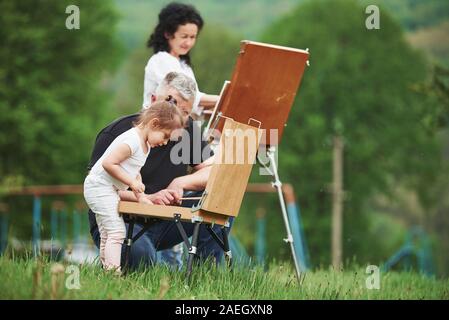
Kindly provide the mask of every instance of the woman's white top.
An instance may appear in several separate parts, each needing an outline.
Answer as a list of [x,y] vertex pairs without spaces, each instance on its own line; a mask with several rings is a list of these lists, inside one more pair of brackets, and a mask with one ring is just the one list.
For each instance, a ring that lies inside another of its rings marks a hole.
[[141,169],[145,163],[150,151],[150,146],[148,146],[148,152],[144,153],[139,135],[136,128],[133,127],[120,135],[111,143],[102,156],[95,164],[92,168],[88,176],[94,178],[101,183],[113,185],[120,190],[127,190],[129,186],[116,179],[106,172],[102,164],[104,159],[115,149],[122,144],[127,144],[131,150],[131,156],[127,159],[120,163],[122,169],[133,178],[137,177]]
[[[183,73],[193,79],[197,85],[197,83],[192,69],[188,64],[165,51],[161,51],[151,56],[145,68],[143,103],[142,107],[147,108],[151,103],[151,95],[155,93],[157,87],[169,72],[178,72]],[[200,114],[201,110],[198,106],[203,93],[198,90],[198,84],[194,103],[193,104],[192,112]]]

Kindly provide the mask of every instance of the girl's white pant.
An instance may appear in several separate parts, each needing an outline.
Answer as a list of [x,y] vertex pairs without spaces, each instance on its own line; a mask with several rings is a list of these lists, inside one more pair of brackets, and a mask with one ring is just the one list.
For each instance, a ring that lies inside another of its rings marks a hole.
[[85,180],[84,185],[84,197],[91,210],[95,213],[101,239],[100,246],[100,259],[105,269],[108,270],[114,269],[120,271],[121,248],[126,235],[126,228],[123,219],[118,212],[119,196],[118,191],[113,185],[109,185],[99,177],[88,175]]

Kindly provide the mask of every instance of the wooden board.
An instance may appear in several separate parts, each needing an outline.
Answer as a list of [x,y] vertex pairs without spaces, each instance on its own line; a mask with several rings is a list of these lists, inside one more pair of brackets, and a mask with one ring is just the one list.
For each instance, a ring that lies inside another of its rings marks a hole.
[[237,216],[241,205],[244,194],[252,168],[255,161],[261,136],[261,132],[258,128],[226,119],[218,151],[215,157],[215,162],[212,168],[206,188],[207,195],[201,208],[205,211],[228,216]]
[[149,216],[157,218],[168,219],[173,219],[175,214],[181,214],[181,220],[187,221],[188,220],[190,221],[193,215],[190,208],[175,206],[153,205],[144,204],[136,202],[120,201],[119,204],[119,213],[125,213],[138,215],[145,216]]
[[[120,214],[134,215],[143,217],[147,217],[158,218],[168,220],[174,220],[174,214],[181,214],[181,220],[185,222],[190,222],[196,213],[190,208],[175,206],[153,205],[144,204],[136,202],[120,201],[118,210]],[[209,223],[213,223],[223,225],[227,222],[228,218],[227,216],[211,215],[201,215],[197,215],[202,217],[204,222]]]
[[[228,91],[220,108],[222,114],[238,122],[247,123],[250,118],[258,119],[262,124],[261,128],[266,130],[273,129],[278,129],[278,141],[270,141],[269,137],[262,139],[262,144],[277,145],[280,141],[305,68],[309,55],[308,51],[248,41],[242,41],[241,48],[233,73]],[[217,129],[222,130],[224,121],[220,120]]]
[[228,222],[229,216],[225,216],[223,215],[205,211],[206,210],[199,210],[198,212],[198,216],[204,219],[202,220],[204,221],[213,224],[224,225]]

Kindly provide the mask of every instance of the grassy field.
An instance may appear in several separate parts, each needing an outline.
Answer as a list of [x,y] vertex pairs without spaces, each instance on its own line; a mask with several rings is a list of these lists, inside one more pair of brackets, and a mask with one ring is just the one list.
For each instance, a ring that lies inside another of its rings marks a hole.
[[449,280],[434,279],[410,272],[391,272],[380,275],[380,289],[366,289],[366,279],[369,275],[365,273],[365,268],[358,267],[342,272],[336,272],[329,270],[316,270],[308,272],[302,284],[299,286],[291,266],[272,262],[266,271],[259,267],[255,268],[235,267],[230,274],[225,267],[200,266],[195,269],[190,287],[184,279],[184,272],[174,272],[162,266],[143,272],[135,272],[121,278],[104,272],[96,265],[87,265],[79,266],[79,289],[73,289],[77,284],[76,278],[77,269],[70,269],[70,265],[32,259],[0,257],[0,299],[196,299],[200,300],[219,299],[267,299],[271,300],[288,299],[449,299]]

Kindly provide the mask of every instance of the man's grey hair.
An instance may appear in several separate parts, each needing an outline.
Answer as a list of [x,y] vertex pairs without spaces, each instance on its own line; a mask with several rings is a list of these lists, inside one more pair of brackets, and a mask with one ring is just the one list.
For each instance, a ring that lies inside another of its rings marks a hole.
[[182,73],[176,72],[169,72],[164,78],[161,83],[157,87],[155,92],[156,96],[163,95],[165,94],[168,88],[172,88],[178,91],[181,96],[185,99],[190,101],[195,99],[197,88],[196,83],[193,79],[186,75]]

